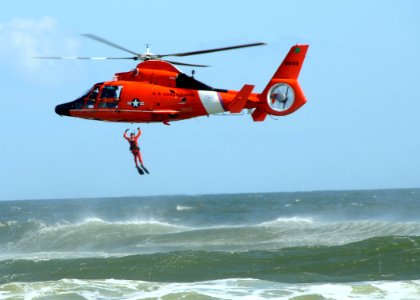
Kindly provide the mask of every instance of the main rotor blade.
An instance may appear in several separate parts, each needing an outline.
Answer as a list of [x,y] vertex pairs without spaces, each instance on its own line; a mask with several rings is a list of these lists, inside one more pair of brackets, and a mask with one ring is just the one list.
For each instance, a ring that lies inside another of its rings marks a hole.
[[137,56],[133,57],[67,57],[63,56],[63,57],[54,56],[51,56],[47,57],[34,57],[32,58],[41,59],[60,59],[79,60],[112,60],[127,59],[136,60],[140,59]]
[[260,42],[258,43],[245,44],[239,45],[226,47],[210,49],[205,50],[186,52],[160,55],[156,55],[160,57],[171,56],[178,56],[178,57],[194,55],[209,53],[221,51],[225,51],[230,50],[248,47],[260,46],[265,45],[267,44],[265,43]]
[[82,36],[84,36],[93,40],[103,43],[107,45],[118,49],[135,55],[138,56],[142,55],[118,45],[105,39],[95,35],[91,34],[82,34]]
[[175,65],[187,66],[196,67],[209,67],[209,65],[192,64],[186,63],[176,62],[167,60],[163,60],[165,61]]

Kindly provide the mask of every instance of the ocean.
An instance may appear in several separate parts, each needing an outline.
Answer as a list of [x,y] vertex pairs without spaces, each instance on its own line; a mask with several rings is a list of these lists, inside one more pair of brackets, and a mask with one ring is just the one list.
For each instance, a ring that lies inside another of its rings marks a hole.
[[287,299],[302,300],[341,299],[420,299],[420,189],[401,189],[397,190],[378,190],[199,195],[16,201],[0,201],[0,299],[48,300],[57,299],[164,299]]

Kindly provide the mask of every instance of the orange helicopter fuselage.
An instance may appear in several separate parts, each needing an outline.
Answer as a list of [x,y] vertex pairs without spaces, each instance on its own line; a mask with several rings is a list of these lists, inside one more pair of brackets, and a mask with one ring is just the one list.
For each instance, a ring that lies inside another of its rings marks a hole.
[[[302,106],[306,100],[298,83],[297,78],[307,50],[307,45],[297,45],[292,48],[267,86],[261,94],[252,93],[253,85],[244,85],[240,91],[217,89],[211,87],[181,72],[169,62],[158,60],[150,60],[139,63],[136,68],[132,71],[115,74],[114,80],[95,84],[87,94],[71,102],[57,105],[56,114],[94,120],[136,123],[161,122],[169,125],[169,122],[227,112],[238,113],[245,109],[253,109],[253,121],[263,121],[268,113],[279,116],[290,114]],[[282,109],[273,105],[277,96],[274,86],[286,85],[288,94],[290,88],[294,98],[286,105],[287,95]]]

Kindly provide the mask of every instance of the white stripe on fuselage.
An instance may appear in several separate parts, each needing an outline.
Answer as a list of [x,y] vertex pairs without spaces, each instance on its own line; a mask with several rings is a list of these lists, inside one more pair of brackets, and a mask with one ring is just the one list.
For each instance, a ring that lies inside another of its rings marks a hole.
[[218,93],[214,91],[203,91],[199,90],[198,92],[200,100],[204,107],[207,113],[208,114],[212,114],[221,113],[225,112],[221,103],[219,97]]

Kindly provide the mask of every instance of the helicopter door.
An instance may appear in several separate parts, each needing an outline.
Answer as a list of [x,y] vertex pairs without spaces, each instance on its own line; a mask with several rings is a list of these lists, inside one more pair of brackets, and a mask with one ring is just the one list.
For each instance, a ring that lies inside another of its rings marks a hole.
[[119,102],[122,89],[122,86],[104,86],[101,93],[99,101],[98,108],[117,108],[118,106],[118,102]]

